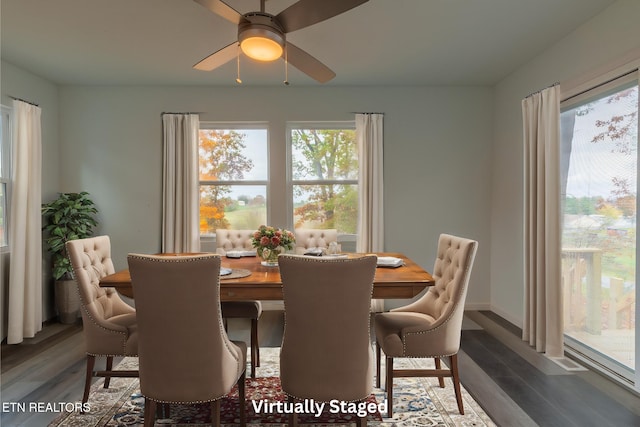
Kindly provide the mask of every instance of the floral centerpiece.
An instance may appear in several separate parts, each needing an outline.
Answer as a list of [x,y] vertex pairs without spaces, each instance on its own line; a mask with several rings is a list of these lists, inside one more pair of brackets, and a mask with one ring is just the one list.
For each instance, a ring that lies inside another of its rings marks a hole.
[[256,248],[258,255],[264,260],[262,265],[271,266],[277,266],[277,256],[286,249],[290,250],[294,248],[295,238],[293,232],[283,229],[275,228],[271,226],[261,225],[258,230],[254,232],[252,239],[252,246]]

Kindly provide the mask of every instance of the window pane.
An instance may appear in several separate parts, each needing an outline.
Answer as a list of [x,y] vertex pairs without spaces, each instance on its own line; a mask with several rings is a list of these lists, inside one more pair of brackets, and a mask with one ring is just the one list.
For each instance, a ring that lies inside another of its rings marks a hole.
[[563,233],[562,237],[565,335],[570,346],[573,341],[588,347],[610,367],[626,377],[635,369],[636,221],[637,173],[638,85],[622,87],[562,113],[563,153],[570,153],[564,160],[568,167],[564,195]]
[[291,134],[293,180],[358,180],[358,170],[357,149],[355,135],[355,130],[351,129],[292,129]]
[[200,129],[199,136],[199,172],[201,181],[258,180],[267,180],[267,129],[222,130],[218,129]]
[[256,229],[262,224],[266,223],[267,204],[266,193],[266,185],[200,185],[200,234],[214,234],[216,229]]
[[293,189],[294,197],[294,228],[308,228],[337,229],[339,233],[356,234],[358,201],[357,185],[329,184],[325,185],[294,185]]

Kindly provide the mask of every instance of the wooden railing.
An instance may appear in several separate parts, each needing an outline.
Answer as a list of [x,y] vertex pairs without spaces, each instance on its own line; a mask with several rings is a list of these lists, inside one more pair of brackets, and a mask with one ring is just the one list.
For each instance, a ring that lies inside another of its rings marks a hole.
[[609,329],[616,329],[631,328],[630,322],[635,305],[635,292],[625,292],[623,279],[613,277],[609,278],[609,300],[605,303],[609,310],[603,311],[602,273],[601,264],[602,250],[595,248],[563,248],[562,255],[563,309],[565,330],[583,330],[589,333],[597,335],[601,334],[603,326],[603,313],[606,317],[606,324]]

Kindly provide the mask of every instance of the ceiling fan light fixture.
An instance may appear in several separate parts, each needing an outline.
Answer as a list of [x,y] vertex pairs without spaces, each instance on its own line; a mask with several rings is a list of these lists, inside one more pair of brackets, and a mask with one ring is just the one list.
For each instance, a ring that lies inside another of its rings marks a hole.
[[244,54],[253,59],[260,61],[273,61],[281,57],[283,53],[285,44],[285,36],[268,16],[252,15],[253,22],[239,25],[238,38],[240,47]]
[[249,37],[241,41],[240,46],[244,54],[253,59],[260,61],[273,61],[281,57],[283,52],[283,48],[280,44],[273,40],[262,36],[255,36]]

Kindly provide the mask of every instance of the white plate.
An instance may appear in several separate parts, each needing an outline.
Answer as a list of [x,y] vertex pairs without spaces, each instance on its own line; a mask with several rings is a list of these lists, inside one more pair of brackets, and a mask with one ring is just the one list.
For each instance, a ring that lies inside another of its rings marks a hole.
[[221,267],[220,272],[220,276],[223,276],[228,275],[232,273],[232,269],[228,268]]
[[229,258],[238,258],[252,256],[256,256],[256,251],[254,250],[234,250],[230,251],[226,251],[226,256]]
[[402,259],[401,258],[391,257],[378,257],[377,260],[377,266],[382,267],[398,267],[403,265],[404,263]]

